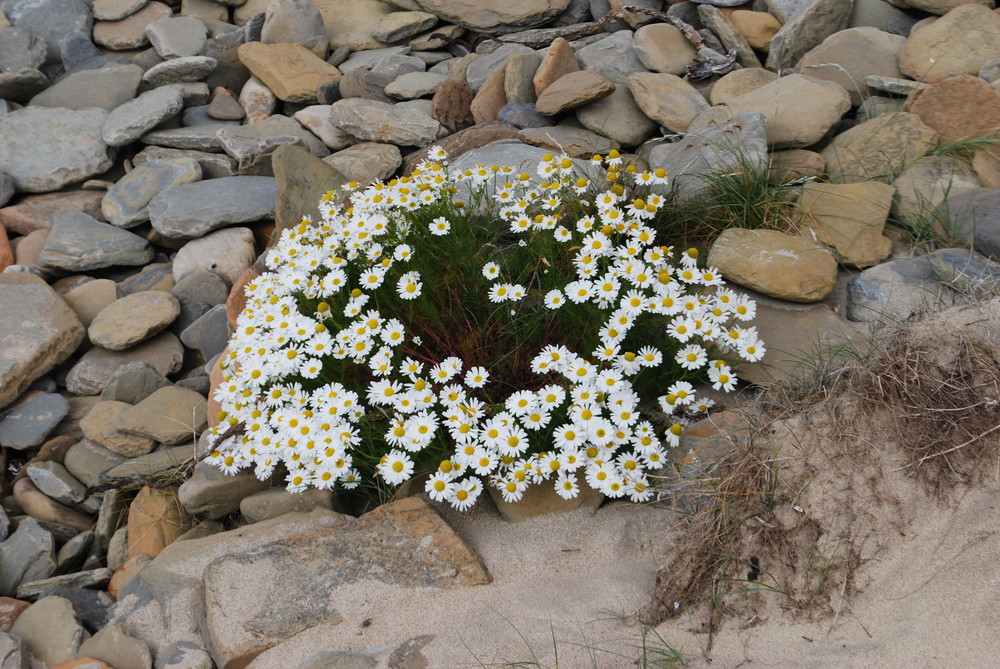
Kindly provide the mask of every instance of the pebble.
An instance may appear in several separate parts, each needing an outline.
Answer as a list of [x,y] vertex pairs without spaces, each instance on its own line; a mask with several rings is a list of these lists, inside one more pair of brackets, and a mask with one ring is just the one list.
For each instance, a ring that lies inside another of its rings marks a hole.
[[31,653],[40,661],[51,667],[74,659],[86,633],[82,626],[77,622],[71,603],[62,597],[48,596],[36,601],[18,617],[11,629],[11,634],[21,639]]
[[99,20],[94,23],[93,30],[94,43],[112,50],[124,51],[138,49],[149,45],[149,40],[145,31],[146,27],[154,21],[172,16],[172,11],[168,5],[153,0],[143,4],[142,8],[118,20],[112,21]]
[[539,113],[554,116],[568,110],[572,110],[613,94],[615,90],[615,84],[599,74],[591,71],[579,71],[569,73],[558,79],[548,86],[538,95],[535,106]]
[[697,56],[697,51],[675,26],[664,23],[653,23],[640,28],[634,33],[633,46],[637,58],[651,72],[665,73],[680,76],[684,75],[688,66]]
[[100,401],[80,423],[86,439],[113,452],[128,458],[134,458],[152,452],[156,446],[155,441],[149,438],[124,432],[117,428],[117,419],[133,406],[123,402],[113,401]]
[[921,82],[934,83],[956,74],[966,74],[977,75],[980,68],[1000,51],[1000,14],[979,4],[962,4],[932,23],[911,34],[907,39],[899,53],[899,69],[906,76]]
[[627,86],[623,84],[616,84],[614,92],[610,95],[588,104],[576,110],[576,117],[585,128],[619,143],[623,147],[630,148],[639,145],[656,131],[657,124],[646,116],[639,107]]
[[126,460],[125,456],[120,455],[102,446],[84,438],[71,447],[64,458],[64,465],[71,474],[87,486],[95,486],[101,481],[100,474],[105,471],[112,468]]
[[387,103],[357,98],[336,101],[331,107],[330,118],[334,124],[358,139],[363,141],[384,142],[404,146],[423,146],[437,140],[444,133],[441,124],[426,114],[408,109],[400,105],[391,105]]
[[868,181],[847,184],[810,183],[804,185],[801,197],[797,205],[802,214],[801,224],[813,233],[815,238],[833,249],[840,264],[860,268],[870,267],[888,258],[892,250],[892,242],[882,234],[889,214],[895,192],[892,186],[876,181]]
[[189,16],[178,16],[158,19],[146,25],[146,34],[157,53],[166,60],[186,57],[197,56],[203,51],[207,38],[207,30],[204,23],[197,18]]
[[143,75],[143,81],[150,86],[158,87],[176,83],[191,82],[197,82],[214,72],[218,64],[217,59],[206,56],[188,56],[174,58],[152,66]]
[[289,144],[299,144],[307,147],[312,154],[320,158],[329,155],[329,150],[324,143],[295,120],[286,116],[276,115],[249,125],[226,127],[219,130],[217,134],[218,140],[224,151],[238,161],[238,168],[241,173],[262,174],[266,176],[272,174],[271,155],[278,146]]
[[24,450],[34,448],[43,444],[50,433],[66,416],[69,411],[68,401],[57,393],[40,393],[28,398],[7,410],[0,420],[0,446],[18,450]]

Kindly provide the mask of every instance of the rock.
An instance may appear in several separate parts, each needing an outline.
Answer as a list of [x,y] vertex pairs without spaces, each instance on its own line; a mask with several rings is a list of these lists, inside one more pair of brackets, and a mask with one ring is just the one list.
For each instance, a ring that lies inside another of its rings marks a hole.
[[801,149],[772,152],[770,156],[770,165],[768,173],[769,180],[779,183],[786,183],[797,179],[809,177],[819,177],[825,174],[826,164],[821,155],[812,151]]
[[0,223],[9,231],[24,235],[39,229],[50,229],[51,219],[57,214],[73,211],[81,211],[95,217],[101,216],[101,193],[89,191],[71,191],[39,195],[31,195],[24,197],[15,205],[0,208]]
[[150,86],[163,86],[187,82],[198,82],[214,72],[218,65],[218,61],[214,58],[203,56],[189,56],[174,58],[158,64],[148,69],[143,76],[143,81]]
[[38,260],[43,268],[60,269],[72,272],[85,272],[108,267],[144,265],[153,259],[153,250],[146,240],[129,232],[99,221],[82,212],[69,212],[53,216],[53,225]]
[[20,522],[16,531],[4,541],[0,543],[0,596],[14,596],[17,586],[21,583],[46,578],[54,572],[56,567],[55,556],[55,544],[51,533],[41,527],[35,519],[29,517]]
[[728,101],[724,108],[710,108],[692,122],[692,130],[701,127],[708,122],[726,114],[736,115],[748,111],[760,112],[767,118],[768,144],[774,148],[797,148],[811,145],[819,141],[840,119],[843,114],[850,109],[850,97],[840,85],[793,73]]
[[470,111],[474,122],[478,124],[497,121],[499,116],[499,111],[507,102],[505,89],[506,73],[506,67],[502,66],[493,71],[483,83],[470,104]]
[[466,80],[473,91],[479,91],[489,77],[505,66],[507,60],[515,53],[535,53],[529,48],[520,44],[503,44],[491,53],[479,55],[466,66]]
[[13,598],[0,596],[0,631],[5,633],[8,632],[16,619],[22,612],[30,606],[30,603],[18,600]]
[[906,0],[906,5],[911,8],[924,11],[941,16],[945,15],[953,9],[961,5],[973,3],[987,7],[992,9],[994,3],[990,0]]
[[66,399],[56,393],[43,393],[32,396],[9,409],[0,420],[0,446],[18,450],[24,450],[36,447],[43,443],[49,434],[68,413],[69,405]]
[[217,275],[208,270],[200,269],[187,274],[179,281],[175,285],[171,292],[181,302],[182,306],[197,303],[205,304],[210,307],[219,304],[224,304],[230,291],[225,282]]
[[177,114],[183,107],[183,94],[177,86],[163,86],[147,92],[113,109],[105,121],[101,135],[107,145],[116,147],[131,143],[166,119]]
[[564,76],[581,70],[571,45],[565,38],[559,37],[554,40],[547,49],[537,70],[532,79],[535,95],[539,96],[550,86]]
[[535,106],[539,113],[552,116],[556,115],[565,111],[577,108],[610,95],[615,92],[615,85],[599,74],[588,71],[577,71],[565,75],[546,88],[539,96]]
[[68,399],[70,407],[69,413],[50,435],[50,437],[66,437],[74,439],[82,439],[83,435],[79,425],[80,420],[91,410],[98,400],[94,397],[82,397],[70,395]]
[[937,279],[926,256],[925,257],[897,259],[868,268],[855,277],[848,285],[847,317],[853,321],[872,322],[891,320],[904,320],[929,309],[949,306],[953,300],[951,293]]
[[544,148],[552,152],[566,153],[572,158],[589,158],[595,154],[606,154],[610,151],[620,149],[618,143],[582,128],[562,125],[543,128],[528,128],[520,131],[517,136],[519,140],[527,144]]
[[82,284],[70,290],[63,298],[76,314],[85,328],[89,326],[95,316],[105,307],[117,299],[117,287],[113,281],[106,279],[96,279]]
[[870,181],[846,184],[809,183],[804,185],[801,198],[797,204],[801,217],[800,222],[810,231],[813,238],[833,248],[839,262],[845,265],[862,268],[871,266],[886,259],[892,251],[892,242],[882,235],[895,191],[894,187],[878,182]]
[[149,208],[151,224],[161,235],[176,239],[188,239],[201,237],[212,231],[225,226],[268,219],[274,217],[274,205],[276,194],[276,183],[272,177],[254,176],[237,176],[202,181],[175,187],[158,194],[150,201]]
[[205,398],[193,391],[173,386],[166,386],[157,390],[135,406],[127,407],[113,422],[118,429],[127,433],[147,437],[158,442],[168,444],[179,444],[193,439],[207,427]]
[[25,68],[37,69],[43,65],[46,59],[47,47],[43,40],[20,28],[14,27],[0,28],[0,70],[7,71],[13,71]]
[[669,74],[643,73],[628,76],[627,84],[637,104],[646,116],[671,132],[686,133],[692,120],[702,111],[708,108],[708,103],[698,90],[679,77]]
[[39,491],[58,502],[69,506],[80,505],[86,497],[86,487],[71,474],[62,464],[52,461],[43,461],[30,463],[26,468],[27,475]]
[[0,170],[10,175],[19,191],[42,192],[57,190],[71,183],[79,182],[107,170],[113,164],[107,145],[102,141],[101,130],[107,114],[103,109],[91,108],[78,111],[32,106],[0,116],[0,137],[4,138],[0,155]]
[[183,357],[183,348],[177,338],[169,333],[162,333],[156,337],[122,352],[111,351],[101,348],[94,348],[86,352],[68,373],[66,381],[68,391],[78,395],[94,395],[101,392],[111,375],[121,367],[131,362],[138,361],[147,361],[160,373],[166,375],[174,373],[180,369]]
[[329,155],[329,149],[315,136],[306,130],[296,120],[280,115],[276,115],[246,126],[223,127],[218,133],[219,142],[226,153],[236,159],[241,172],[252,171],[256,173],[266,172],[265,176],[271,172],[271,155],[278,146],[295,144],[306,147],[315,157],[322,158]]
[[100,476],[101,482],[117,481],[124,478],[143,477],[148,477],[175,473],[178,468],[190,463],[195,454],[193,443],[174,447],[163,447],[149,454],[128,459],[102,472]]
[[50,596],[38,600],[20,615],[11,630],[11,634],[20,638],[34,656],[48,666],[54,666],[74,659],[86,633],[76,620],[71,603],[62,597]]
[[129,508],[128,519],[129,553],[130,559],[140,555],[155,558],[159,553],[190,527],[190,520],[180,504],[175,489],[154,489],[145,485],[139,492]]
[[85,531],[91,528],[93,523],[90,518],[68,507],[53,500],[38,490],[36,486],[26,477],[17,481],[13,487],[14,498],[25,513],[42,523],[50,523],[71,528],[76,533]]
[[108,592],[117,599],[121,597],[122,590],[134,579],[151,560],[148,555],[140,554],[128,559],[116,569],[108,586]]
[[169,292],[173,288],[174,278],[171,272],[171,263],[152,263],[142,268],[140,272],[123,279],[117,285],[117,294],[121,297],[144,291],[154,291]]
[[197,18],[188,15],[158,19],[146,25],[146,33],[153,47],[162,58],[170,59],[200,55],[204,47],[207,39],[207,30],[204,23]]
[[938,135],[916,116],[905,112],[897,114],[876,118],[856,126],[838,135],[821,151],[831,180],[836,183],[847,183],[870,180],[889,181],[903,169],[925,155],[934,146]]
[[893,35],[871,28],[851,28],[833,34],[803,56],[798,65],[799,72],[810,76],[840,84],[850,94],[852,106],[859,105],[873,93],[866,83],[866,77],[871,76],[887,79],[898,79],[901,75],[897,63],[899,51],[906,40],[900,36]]
[[1000,259],[1000,188],[982,188],[970,192],[952,196],[947,199],[946,206],[949,218],[949,229],[958,235],[961,240],[967,243],[977,252],[995,260]]
[[49,86],[50,82],[39,70],[31,68],[23,68],[10,72],[0,72],[0,93],[5,101],[7,100],[24,103]]
[[142,70],[137,65],[129,64],[110,63],[101,68],[84,70],[69,74],[44,91],[33,97],[29,104],[35,106],[81,110],[98,107],[109,112],[124,103],[134,98],[142,78]]
[[[276,181],[277,191],[274,217],[276,226],[276,234],[280,234],[283,230],[296,226],[305,218],[315,222],[319,221],[321,217],[319,207],[322,198],[328,191],[336,189],[348,180],[339,170],[313,155],[301,146],[287,145],[279,147],[272,155],[272,166]],[[225,301],[224,295],[221,300],[212,304],[217,304]],[[402,159],[398,160],[392,171],[398,166]]]
[[782,25],[780,21],[767,12],[759,11],[736,10],[730,14],[729,20],[743,36],[752,48],[765,52],[769,51],[771,41]]
[[147,144],[178,149],[192,149],[198,151],[220,151],[221,147],[217,135],[220,128],[219,124],[208,125],[165,129],[152,131],[142,136],[139,141]]
[[370,656],[358,652],[325,650],[314,653],[301,662],[295,669],[370,669],[377,666],[378,662]]
[[47,45],[47,63],[58,63],[61,58],[60,42],[68,35],[75,32],[89,33],[93,23],[92,15],[88,3],[77,0],[49,0],[41,2],[7,4],[5,9],[11,22],[19,28],[42,39]]
[[100,401],[81,422],[81,427],[87,440],[92,442],[126,458],[133,458],[153,452],[156,443],[151,439],[123,432],[117,428],[116,424],[119,417],[132,407],[124,402],[110,401]]
[[752,68],[760,67],[761,63],[752,47],[734,24],[718,9],[709,5],[699,5],[698,10],[698,15],[704,27],[717,35],[723,47],[723,53],[736,51],[736,62],[743,67]]
[[127,634],[126,629],[121,625],[109,625],[98,632],[81,644],[78,653],[79,657],[88,657],[103,661],[117,669],[152,669],[152,658],[147,644]]
[[438,90],[432,98],[432,117],[436,120],[450,133],[458,132],[474,124],[474,120],[471,111],[471,104],[473,100],[473,92],[466,81],[454,80],[447,80]]
[[335,151],[345,148],[354,144],[355,140],[353,136],[345,132],[330,122],[330,105],[311,105],[294,113],[294,119],[315,135],[329,148]]
[[777,80],[778,75],[763,68],[742,68],[731,72],[719,78],[709,92],[709,102],[713,105],[727,104],[732,100]]
[[[944,145],[988,137],[996,137],[1000,126],[1000,90],[976,76],[965,74],[943,79],[912,93],[904,110],[919,117],[922,122],[938,134],[939,142]],[[956,104],[956,100],[961,100],[961,104]]]
[[688,66],[697,56],[697,52],[693,46],[676,27],[665,23],[653,23],[640,28],[634,33],[633,46],[636,56],[645,68],[651,71],[681,76],[685,74]]
[[623,30],[592,44],[582,47],[576,52],[577,60],[583,69],[596,72],[616,84],[625,84],[627,77],[632,74],[646,71],[645,67],[639,58],[633,45],[633,33],[628,30]]
[[457,2],[442,0],[420,0],[419,4],[424,10],[433,14],[445,21],[482,34],[493,35],[515,32],[545,24],[567,8],[569,4],[568,0],[523,0],[516,2],[504,1],[487,4],[468,0]]
[[[533,79],[542,61],[542,54],[535,51],[527,52],[517,52],[510,55],[506,62],[504,82],[504,92],[506,99],[524,102],[536,102],[537,96]],[[572,60],[575,64],[575,55]]]
[[1000,15],[979,4],[963,4],[950,11],[947,15],[911,34],[899,52],[899,69],[905,75],[918,81],[933,83],[958,74],[976,75],[984,63],[995,56],[1000,48]]
[[549,116],[540,114],[533,103],[522,102],[514,100],[506,103],[497,113],[498,120],[519,129],[549,127],[555,124],[555,120]]
[[770,70],[778,72],[796,65],[800,58],[830,35],[847,28],[854,3],[837,0],[812,0],[800,12],[786,21],[772,39],[766,66]]
[[427,72],[413,72],[404,74],[385,87],[385,93],[391,97],[404,100],[432,97],[448,78],[444,75]]
[[180,303],[170,292],[154,291],[140,291],[121,298],[102,310],[94,319],[88,331],[91,342],[106,349],[114,351],[122,351],[149,339],[165,329],[176,319],[180,312]]
[[271,488],[256,492],[242,498],[239,504],[239,509],[242,516],[251,523],[255,523],[279,517],[289,513],[304,513],[316,509],[332,510],[333,506],[334,495],[332,491],[312,488],[300,493],[291,493],[284,489],[278,488]]
[[4,632],[0,632],[0,666],[9,667],[12,669],[20,669],[28,667],[31,657],[26,645],[18,638]]
[[92,4],[93,18],[98,21],[117,21],[125,18],[139,11],[147,3],[143,0],[95,0]]
[[421,146],[434,142],[442,133],[442,126],[431,117],[420,112],[408,109],[401,105],[390,105],[385,103],[357,98],[337,101],[331,107],[331,122],[362,141],[386,142],[406,146]]
[[424,32],[435,26],[438,22],[438,16],[425,12],[414,11],[412,12],[393,12],[383,17],[374,28],[372,35],[376,40],[388,43],[404,40]]
[[8,267],[17,263],[5,228],[0,224],[0,274]]
[[181,485],[178,491],[179,499],[185,510],[191,514],[213,519],[220,518],[239,509],[241,501],[248,496],[266,489],[272,484],[269,480],[262,481],[257,479],[252,470],[241,471],[234,475],[227,475],[217,467],[200,462],[195,467],[191,477]]
[[679,202],[692,202],[704,197],[711,191],[711,181],[705,178],[714,173],[751,171],[762,175],[766,170],[768,162],[765,139],[767,127],[765,119],[760,113],[747,112],[725,122],[688,133],[681,141],[654,147],[650,152],[648,160],[651,169],[665,169],[670,176],[672,188]]
[[616,85],[615,90],[611,95],[577,109],[576,117],[585,128],[619,143],[626,148],[638,146],[656,131],[657,125],[645,115],[636,103],[632,94],[626,85]]
[[903,110],[903,103],[901,100],[880,96],[874,95],[862,101],[855,116],[855,122],[860,123],[882,116],[897,113]]
[[317,93],[321,85],[340,82],[341,74],[339,70],[326,62],[298,43],[266,44],[259,42],[251,42],[238,46],[238,52],[241,62],[272,91],[278,99],[290,102],[313,104],[317,102]]
[[278,0],[280,1],[267,3],[265,16],[260,35],[260,41],[267,44],[290,43],[295,42],[305,45],[319,57],[324,57],[329,46],[329,42],[324,25],[322,15],[316,5],[304,0]]
[[206,111],[209,118],[219,120],[238,121],[243,119],[246,115],[245,111],[231,92],[227,89],[220,86],[213,90],[212,97]]
[[253,232],[247,228],[238,227],[220,230],[188,243],[179,251],[174,261],[174,275],[178,280],[197,269],[206,269],[220,276],[230,286],[248,266],[252,265],[257,255],[254,245]]
[[772,230],[730,228],[722,232],[711,247],[707,261],[709,266],[716,267],[727,280],[776,298],[797,302],[816,302],[827,296],[836,284],[837,263],[832,253],[811,241]]
[[[74,576],[82,570],[96,543],[96,532],[92,529],[77,535],[64,544],[57,553],[57,563],[56,574],[64,577],[36,582],[38,588],[30,594],[35,598],[51,593],[52,590],[67,584],[66,587],[85,587],[83,583],[97,585],[100,574],[91,571],[89,576],[85,574],[78,579]],[[80,485],[85,492],[85,487],[61,465],[54,463],[63,469],[59,476]],[[109,570],[104,579],[104,586],[111,574]]]
[[[244,271],[233,284],[226,302],[227,314],[227,319],[231,330],[235,330],[236,322],[246,305],[246,297],[245,290],[246,286],[260,275],[252,266]],[[217,415],[221,407],[216,404],[212,393],[209,393],[209,425],[214,427],[217,423]],[[210,373],[210,382],[214,382],[217,370],[219,374],[219,380],[221,384],[221,371],[218,364],[213,364]],[[228,351],[224,350],[220,357],[226,355]],[[214,386],[219,385],[215,382]]]
[[150,44],[145,31],[146,27],[155,20],[166,18],[172,16],[172,10],[165,4],[153,0],[147,3],[139,10],[126,16],[122,19],[114,21],[96,21],[93,27],[93,39],[95,43],[109,49],[122,51],[142,48]]
[[87,486],[93,486],[98,483],[100,473],[124,461],[125,457],[83,438],[68,450],[64,459],[64,465],[73,476]]
[[78,620],[88,632],[95,632],[107,625],[107,610],[115,601],[108,592],[74,587],[55,587],[46,594],[61,597],[70,601]]
[[934,273],[938,280],[957,291],[972,296],[983,296],[995,293],[1000,286],[1000,264],[968,249],[958,248],[945,248],[932,252],[926,256]]
[[5,318],[0,319],[0,408],[9,404],[21,394],[32,382],[46,374],[71,355],[83,339],[83,328],[75,314],[66,304],[43,280],[26,273],[0,275],[0,301],[4,306]]
[[180,158],[172,160],[149,160],[138,165],[109,188],[102,201],[101,210],[105,218],[113,225],[124,228],[130,228],[149,220],[148,205],[152,198],[158,193],[174,187],[196,182],[202,179],[203,173],[200,163],[195,158]]
[[367,66],[348,71],[340,80],[338,90],[340,99],[357,97],[372,100],[376,100],[384,102],[393,102],[394,100],[385,93],[385,87],[394,81],[392,77],[386,74],[373,72]]
[[947,212],[942,206],[947,198],[977,190],[981,184],[975,173],[964,162],[949,156],[940,155],[921,158],[908,167],[894,179],[893,184],[896,193],[893,205],[893,213],[895,218],[900,221],[918,224],[930,221],[937,231],[944,232],[948,226]]

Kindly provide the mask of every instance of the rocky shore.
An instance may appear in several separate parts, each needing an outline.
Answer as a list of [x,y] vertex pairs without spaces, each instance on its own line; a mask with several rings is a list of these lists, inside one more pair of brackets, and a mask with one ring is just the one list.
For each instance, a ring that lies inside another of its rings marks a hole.
[[[670,175],[679,205],[704,198],[714,175],[743,170],[790,186],[793,202],[785,229],[725,229],[709,249],[708,262],[760,301],[756,323],[769,355],[739,371],[752,384],[778,381],[819,348],[864,341],[871,326],[991,293],[1000,285],[1000,151],[992,142],[1000,128],[1000,12],[991,0],[636,0],[462,0],[0,0],[0,506],[0,663],[3,667],[236,668],[311,627],[344,622],[325,589],[370,580],[406,587],[453,588],[489,584],[491,568],[430,502],[406,498],[354,519],[325,491],[293,495],[244,473],[230,478],[197,461],[206,446],[200,436],[215,420],[211,397],[218,360],[242,306],[242,287],[264,269],[261,254],[283,229],[317,213],[320,195],[350,181],[365,183],[407,173],[434,143],[446,147],[455,170],[481,163],[531,166],[549,151],[584,159],[613,150]],[[402,637],[390,649],[309,657],[297,667],[427,667],[420,650],[433,640]],[[257,602],[226,598],[247,574],[284,574],[290,581],[263,589]],[[912,244],[906,226],[921,226],[942,241],[932,253]],[[699,449],[697,432],[681,445],[684,453]]]

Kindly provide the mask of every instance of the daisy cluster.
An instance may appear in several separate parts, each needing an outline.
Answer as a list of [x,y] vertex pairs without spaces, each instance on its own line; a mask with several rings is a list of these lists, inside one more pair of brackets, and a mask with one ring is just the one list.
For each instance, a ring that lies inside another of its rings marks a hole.
[[[266,257],[271,271],[247,285],[247,302],[222,364],[226,375],[215,396],[222,406],[215,447],[208,460],[228,473],[251,467],[261,480],[272,476],[280,464],[289,490],[359,486],[362,476],[357,460],[363,447],[381,449],[373,471],[386,483],[397,486],[425,468],[428,496],[464,510],[472,506],[488,484],[510,501],[518,501],[528,486],[548,482],[564,498],[574,498],[586,484],[610,497],[644,501],[652,496],[649,472],[665,466],[667,449],[677,445],[687,414],[708,409],[687,380],[665,384],[656,398],[641,397],[633,382],[639,374],[668,365],[707,379],[714,389],[733,390],[737,380],[729,362],[760,360],[766,349],[751,326],[756,304],[726,288],[717,270],[697,267],[697,253],[657,245],[652,220],[665,204],[666,174],[624,169],[616,152],[582,166],[565,156],[545,156],[534,176],[507,168],[481,166],[453,175],[444,152],[436,148],[412,176],[364,187],[348,184],[346,205],[331,191],[321,205],[321,219],[286,231]],[[457,216],[415,217],[415,213],[445,204],[445,211],[462,211],[454,199],[460,186],[489,200],[490,211],[518,246],[527,246],[548,235],[572,258],[570,273],[546,272],[526,285],[508,278],[502,256],[481,265],[481,282],[490,302],[504,309],[531,302],[558,321],[558,312],[588,305],[601,313],[594,350],[575,350],[557,343],[546,344],[530,361],[538,383],[500,397],[490,387],[492,360],[426,359],[406,306],[421,300],[425,282],[436,281],[413,266],[424,241],[447,237],[464,222]],[[629,334],[641,318],[661,323],[663,345],[633,346]]]

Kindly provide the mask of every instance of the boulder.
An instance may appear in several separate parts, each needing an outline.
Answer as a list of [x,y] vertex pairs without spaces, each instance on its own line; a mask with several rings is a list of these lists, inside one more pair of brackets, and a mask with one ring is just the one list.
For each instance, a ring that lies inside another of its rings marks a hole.
[[821,151],[831,180],[836,183],[848,183],[871,180],[890,182],[894,176],[929,152],[937,140],[937,133],[926,125],[915,114],[901,113],[877,117],[854,127],[838,135]]
[[904,75],[921,82],[936,82],[957,74],[977,75],[983,64],[1000,52],[1000,15],[980,4],[961,4],[950,11],[944,16],[914,32],[908,37],[899,54],[899,68]]
[[891,186],[875,181],[848,184],[808,183],[804,185],[801,197],[797,204],[801,216],[800,224],[806,227],[813,237],[833,249],[839,262],[845,265],[861,268],[872,266],[886,259],[892,251],[892,241],[882,234],[890,209],[895,189]]

